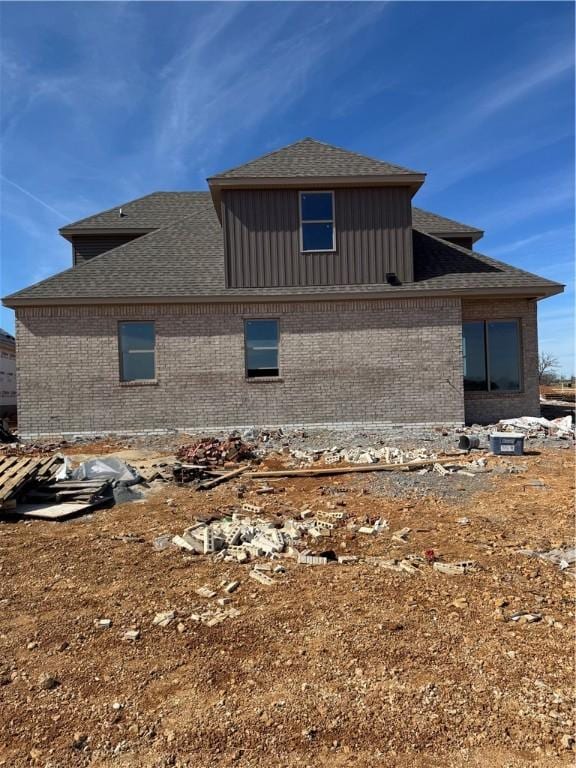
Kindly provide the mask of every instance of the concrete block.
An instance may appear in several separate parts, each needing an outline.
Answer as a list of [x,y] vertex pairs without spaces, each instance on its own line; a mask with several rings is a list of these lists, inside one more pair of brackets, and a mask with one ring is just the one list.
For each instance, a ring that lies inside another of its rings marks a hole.
[[264,585],[269,586],[274,584],[274,580],[270,577],[266,575],[266,574],[256,570],[249,571],[249,577],[255,580]]
[[445,563],[437,561],[433,563],[433,568],[438,572],[450,575],[457,575],[464,574],[475,568],[475,564],[474,561],[463,561],[452,563]]
[[253,515],[260,515],[262,511],[262,507],[249,503],[245,503],[241,506],[243,511]]
[[177,535],[172,538],[172,543],[179,548],[184,549],[188,551],[194,552],[196,551],[193,545],[188,541],[182,537]]
[[176,615],[175,611],[170,611],[161,612],[156,614],[153,620],[153,625],[158,625],[162,627],[166,627],[175,619]]
[[298,561],[299,564],[309,565],[313,566],[320,565],[326,565],[328,562],[328,558],[324,557],[300,554]]
[[391,536],[392,540],[396,541],[400,543],[406,543],[408,535],[412,531],[408,526],[397,531],[393,532]]
[[202,586],[196,589],[195,588],[195,593],[202,597],[209,598],[213,598],[216,594],[216,592],[205,586]]
[[207,526],[203,533],[203,550],[204,554],[209,554],[214,553],[215,550],[214,535],[213,531]]

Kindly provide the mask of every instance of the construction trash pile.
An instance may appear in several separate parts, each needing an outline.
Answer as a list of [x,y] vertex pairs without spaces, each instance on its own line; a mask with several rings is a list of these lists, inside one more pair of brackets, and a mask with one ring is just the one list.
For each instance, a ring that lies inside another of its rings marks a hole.
[[130,490],[130,486],[142,482],[142,477],[122,461],[111,457],[90,460],[81,464],[76,470],[71,469],[69,459],[58,453],[52,456],[36,458],[32,457],[7,456],[0,458],[0,512],[25,517],[51,519],[61,519],[102,506],[131,500],[141,496]]
[[206,437],[190,444],[182,446],[177,453],[177,459],[188,464],[204,467],[216,466],[230,462],[254,458],[254,448],[243,441],[240,437],[234,434],[223,440],[211,437]]
[[[315,512],[308,508],[301,509],[299,519],[289,518],[280,524],[262,518],[263,508],[246,502],[238,512],[233,512],[231,516],[203,521],[199,520],[179,535],[163,534],[155,540],[153,546],[159,552],[172,546],[194,555],[212,555],[215,560],[233,561],[245,564],[263,557],[267,562],[254,564],[249,577],[267,586],[274,584],[274,576],[286,572],[280,561],[286,558],[295,560],[298,565],[313,566],[327,565],[332,562],[347,566],[362,561],[377,566],[411,574],[416,573],[421,566],[430,565],[437,571],[452,575],[472,572],[476,566],[475,562],[442,563],[431,549],[421,555],[410,555],[396,559],[377,557],[361,558],[355,555],[337,554],[333,549],[323,546],[323,541],[331,537],[336,528],[346,527],[348,531],[367,536],[389,535],[392,542],[408,544],[411,529],[406,527],[390,533],[388,521],[382,518],[360,522],[347,520],[347,514],[343,509]],[[239,585],[235,583],[234,587],[226,591],[231,592]]]

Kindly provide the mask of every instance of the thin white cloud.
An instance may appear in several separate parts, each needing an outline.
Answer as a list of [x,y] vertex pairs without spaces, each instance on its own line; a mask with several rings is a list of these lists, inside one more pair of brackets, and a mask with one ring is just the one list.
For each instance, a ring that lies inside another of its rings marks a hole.
[[564,207],[573,207],[574,201],[574,185],[572,173],[557,173],[543,179],[537,179],[538,187],[535,191],[519,194],[513,201],[493,201],[493,206],[483,212],[478,212],[477,219],[486,231],[507,227],[518,222]]
[[31,192],[12,180],[8,178],[3,174],[0,174],[0,179],[9,184],[34,201],[48,210],[66,221],[70,220],[68,216],[59,211],[36,195]]
[[557,228],[538,233],[528,237],[515,240],[502,246],[491,249],[491,255],[498,256],[514,252],[521,249],[525,249],[530,245],[546,238],[552,238],[563,233],[568,234],[568,230],[565,228]]
[[[557,128],[535,134],[527,125],[521,135],[516,134],[505,138],[500,137],[498,143],[486,142],[481,133],[492,119],[518,105],[538,90],[574,72],[574,52],[571,45],[533,59],[530,64],[500,79],[486,84],[486,80],[476,89],[466,83],[466,92],[455,91],[445,94],[444,102],[439,102],[437,109],[422,121],[420,113],[414,115],[414,133],[417,137],[411,142],[404,140],[398,150],[398,156],[408,158],[413,166],[428,164],[436,162],[438,170],[431,183],[436,191],[444,190],[464,178],[481,172],[534,150],[545,147],[572,136],[572,131]],[[402,115],[402,123],[406,122],[407,115]]]
[[521,70],[491,86],[488,92],[478,96],[472,109],[467,115],[467,122],[483,122],[492,115],[502,110],[509,108],[535,90],[569,72],[573,72],[574,66],[574,53],[572,47],[554,51],[550,55],[535,61],[527,68]]
[[238,133],[260,125],[267,116],[281,114],[305,93],[311,73],[317,74],[327,54],[347,42],[382,14],[383,5],[378,3],[356,5],[344,24],[340,7],[322,4],[307,5],[307,24],[302,23],[301,7],[289,3],[277,5],[273,18],[266,13],[241,44],[230,44],[227,34],[231,28],[248,21],[235,6],[218,5],[215,22],[209,18],[196,25],[188,37],[185,50],[179,51],[165,70],[161,82],[163,93],[160,105],[161,123],[156,144],[157,158],[177,169],[193,156],[196,166],[204,161],[208,146],[212,154],[231,142]]

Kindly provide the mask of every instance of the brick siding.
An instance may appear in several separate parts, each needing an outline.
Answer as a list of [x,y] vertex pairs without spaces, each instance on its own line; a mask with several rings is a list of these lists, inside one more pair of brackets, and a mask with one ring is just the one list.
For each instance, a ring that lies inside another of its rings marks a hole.
[[462,321],[478,320],[518,319],[520,323],[521,363],[521,391],[517,393],[466,392],[464,396],[466,423],[494,423],[503,418],[511,418],[519,416],[540,416],[538,370],[537,305],[535,301],[526,299],[478,300],[462,299]]
[[[17,343],[19,427],[24,436],[76,433],[132,432],[177,429],[200,430],[254,425],[431,424],[460,424],[464,418],[461,348],[461,299],[420,298],[416,299],[250,304],[188,304],[34,307],[17,309]],[[117,327],[120,320],[154,320],[156,324],[156,384],[138,385],[120,384]],[[243,318],[260,316],[280,317],[280,381],[245,381]]]

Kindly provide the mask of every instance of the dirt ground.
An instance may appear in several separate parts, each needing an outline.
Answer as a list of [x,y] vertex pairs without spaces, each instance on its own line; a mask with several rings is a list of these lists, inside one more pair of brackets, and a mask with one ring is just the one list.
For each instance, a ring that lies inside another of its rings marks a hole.
[[[276,494],[256,495],[260,483],[239,478],[205,493],[168,483],[142,501],[121,505],[66,522],[3,522],[0,526],[0,766],[119,768],[183,766],[195,768],[218,766],[404,768],[566,766],[574,763],[574,580],[555,565],[517,553],[519,549],[543,550],[573,542],[574,463],[572,450],[546,447],[519,458],[488,457],[490,472],[478,483],[460,474],[440,479],[467,492],[440,494],[437,476],[430,494],[421,493],[427,474],[419,478],[418,493],[396,485],[393,494],[371,474],[275,480]],[[444,575],[426,564],[415,574],[393,572],[369,563],[307,567],[283,558],[286,571],[267,587],[248,578],[249,565],[215,561],[211,556],[186,555],[174,547],[156,552],[152,542],[162,533],[180,534],[201,513],[236,510],[246,501],[263,506],[267,516],[290,517],[306,506],[318,511],[336,503],[349,517],[321,546],[341,554],[394,557],[432,550],[445,561],[474,560],[478,569],[466,575]],[[221,591],[222,581],[241,580],[231,602],[241,614],[211,628],[192,619],[190,614],[217,598],[201,599],[194,590],[204,584]],[[385,517],[391,528],[371,537],[350,531],[347,522]],[[523,610],[542,614],[542,621],[524,624],[509,620],[510,614]],[[178,619],[165,628],[151,624],[156,612],[176,610]],[[412,528],[405,545],[391,540],[391,532],[404,527]],[[129,628],[141,630],[137,641],[122,639]],[[113,620],[108,630],[94,625],[101,617]],[[516,475],[507,471],[512,464],[527,470]]]

